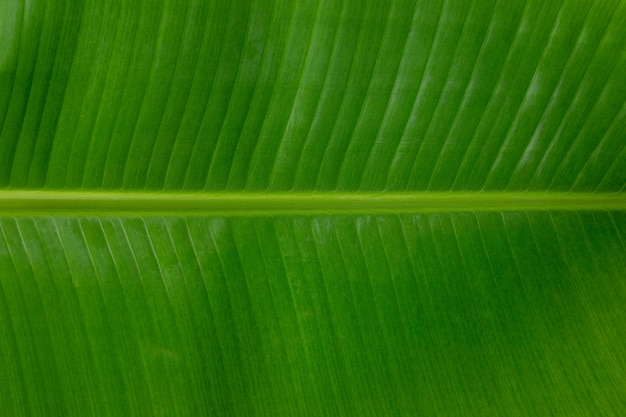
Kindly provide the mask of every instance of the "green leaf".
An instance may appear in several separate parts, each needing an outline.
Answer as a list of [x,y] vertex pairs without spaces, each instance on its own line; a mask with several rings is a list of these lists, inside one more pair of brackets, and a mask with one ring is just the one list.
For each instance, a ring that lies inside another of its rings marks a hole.
[[0,411],[7,416],[135,416],[256,415],[620,416],[626,414],[626,337],[626,193],[626,1],[616,0],[523,1],[329,0],[103,0],[0,0],[0,381]]

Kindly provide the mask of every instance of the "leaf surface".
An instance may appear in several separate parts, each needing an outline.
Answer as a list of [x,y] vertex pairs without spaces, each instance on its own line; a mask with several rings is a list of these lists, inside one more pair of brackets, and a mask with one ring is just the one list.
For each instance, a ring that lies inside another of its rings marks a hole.
[[499,416],[504,415],[620,416],[625,413],[626,342],[622,330],[626,317],[626,82],[626,2],[620,0],[508,1],[391,1],[175,0],[0,1],[0,313],[0,411],[14,416],[371,415]]

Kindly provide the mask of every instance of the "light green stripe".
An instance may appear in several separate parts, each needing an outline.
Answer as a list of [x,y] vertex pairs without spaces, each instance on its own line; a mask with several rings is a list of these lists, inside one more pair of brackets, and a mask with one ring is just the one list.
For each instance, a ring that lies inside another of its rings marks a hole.
[[359,213],[454,212],[467,211],[590,210],[626,210],[626,193],[485,192],[349,193],[181,193],[115,192],[47,191],[6,191],[0,191],[0,214],[9,215],[99,215],[103,214],[154,215],[222,214],[235,215],[280,214]]

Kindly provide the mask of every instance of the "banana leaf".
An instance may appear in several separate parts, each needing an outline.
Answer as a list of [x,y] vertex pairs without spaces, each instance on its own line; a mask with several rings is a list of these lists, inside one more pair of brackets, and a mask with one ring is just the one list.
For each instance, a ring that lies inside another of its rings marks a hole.
[[72,0],[0,0],[0,414],[8,416],[620,416],[626,415],[626,45],[626,1],[618,0]]

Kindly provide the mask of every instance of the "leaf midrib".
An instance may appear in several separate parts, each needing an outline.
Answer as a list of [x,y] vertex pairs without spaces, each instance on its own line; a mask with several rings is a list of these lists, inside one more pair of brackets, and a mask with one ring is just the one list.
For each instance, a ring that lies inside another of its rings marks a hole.
[[521,192],[389,192],[367,193],[323,192],[263,193],[241,192],[197,192],[193,193],[163,192],[85,191],[1,190],[0,195],[0,214],[7,215],[191,215],[321,214],[346,213],[372,214],[381,213],[491,211],[583,210],[626,210],[626,193]]

